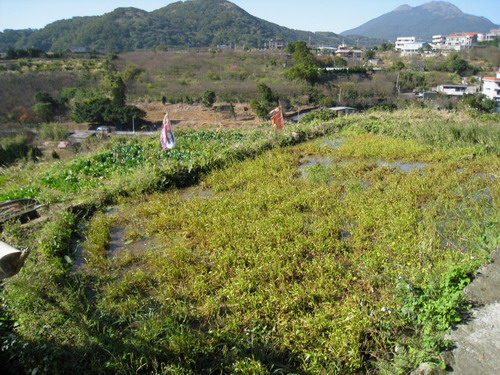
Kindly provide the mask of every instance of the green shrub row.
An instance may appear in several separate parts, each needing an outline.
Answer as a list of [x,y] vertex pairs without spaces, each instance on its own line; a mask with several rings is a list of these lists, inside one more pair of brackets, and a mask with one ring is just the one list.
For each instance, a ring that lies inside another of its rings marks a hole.
[[20,160],[29,160],[33,161],[41,156],[41,151],[37,148],[27,143],[26,138],[21,135],[11,138],[0,139],[0,166],[7,166],[16,162]]

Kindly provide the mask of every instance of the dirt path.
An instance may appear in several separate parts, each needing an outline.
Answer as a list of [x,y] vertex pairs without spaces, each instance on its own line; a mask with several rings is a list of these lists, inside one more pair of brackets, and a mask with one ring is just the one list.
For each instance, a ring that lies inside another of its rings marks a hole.
[[450,373],[458,375],[481,375],[500,374],[500,248],[492,253],[492,262],[481,268],[475,280],[466,288],[465,293],[468,299],[474,304],[474,308],[470,311],[470,317],[464,322],[453,329],[446,338],[454,342],[455,348],[450,355],[445,355],[445,360],[451,369]]

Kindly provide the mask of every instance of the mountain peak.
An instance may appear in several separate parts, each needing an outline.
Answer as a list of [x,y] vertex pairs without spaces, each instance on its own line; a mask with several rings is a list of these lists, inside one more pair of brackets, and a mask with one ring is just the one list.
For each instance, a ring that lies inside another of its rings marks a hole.
[[431,1],[419,6],[413,7],[406,5],[402,5],[393,11],[382,15],[367,22],[359,27],[342,32],[341,35],[358,35],[367,36],[394,41],[398,36],[405,35],[414,35],[418,40],[431,41],[433,35],[448,35],[457,32],[464,31],[485,33],[499,27],[486,18],[471,15],[464,13],[456,6],[446,1]]
[[407,4],[405,4],[398,7],[399,8],[394,9],[394,12],[403,11],[411,10],[413,8]]
[[442,1],[431,1],[420,6],[419,8],[424,9],[434,14],[448,17],[451,16],[459,16],[464,14],[459,8],[452,4],[448,2]]

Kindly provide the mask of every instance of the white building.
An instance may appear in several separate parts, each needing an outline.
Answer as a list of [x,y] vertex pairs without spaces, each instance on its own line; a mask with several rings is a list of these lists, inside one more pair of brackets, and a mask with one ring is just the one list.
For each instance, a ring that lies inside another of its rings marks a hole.
[[446,42],[446,36],[444,35],[433,35],[432,44],[433,49],[444,49]]
[[405,44],[408,43],[412,43],[416,42],[416,38],[413,36],[411,37],[398,37],[395,44],[395,50],[402,50]]
[[450,35],[446,38],[445,47],[447,49],[457,50],[457,51],[474,47],[477,43],[478,39],[478,33],[457,33]]
[[462,96],[466,94],[474,94],[478,92],[479,88],[476,86],[461,85],[449,84],[445,84],[437,86],[436,90],[437,92],[445,94],[449,96]]
[[404,44],[401,49],[401,55],[411,55],[416,54],[421,52],[424,47],[427,43],[423,42],[410,42]]
[[322,56],[335,55],[336,50],[338,50],[334,47],[328,46],[317,46],[319,47],[315,48],[316,54]]
[[494,77],[485,77],[481,80],[483,81],[483,86],[482,93],[489,97],[491,99],[493,99],[500,103],[500,68],[496,73],[496,78]]
[[497,37],[500,37],[500,29],[493,29],[488,33],[479,33],[478,36],[478,42],[488,42],[495,41]]
[[497,37],[495,34],[491,33],[478,33],[478,42],[486,42],[495,41],[496,37]]

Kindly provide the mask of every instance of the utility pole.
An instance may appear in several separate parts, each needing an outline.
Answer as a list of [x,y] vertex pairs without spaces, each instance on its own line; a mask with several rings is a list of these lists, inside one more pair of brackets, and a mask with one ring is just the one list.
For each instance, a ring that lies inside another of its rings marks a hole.
[[396,85],[397,93],[398,99],[400,95],[400,86],[399,82],[400,78],[400,72],[399,74],[398,72]]
[[133,134],[135,134],[135,117],[134,115],[132,119],[133,129]]

